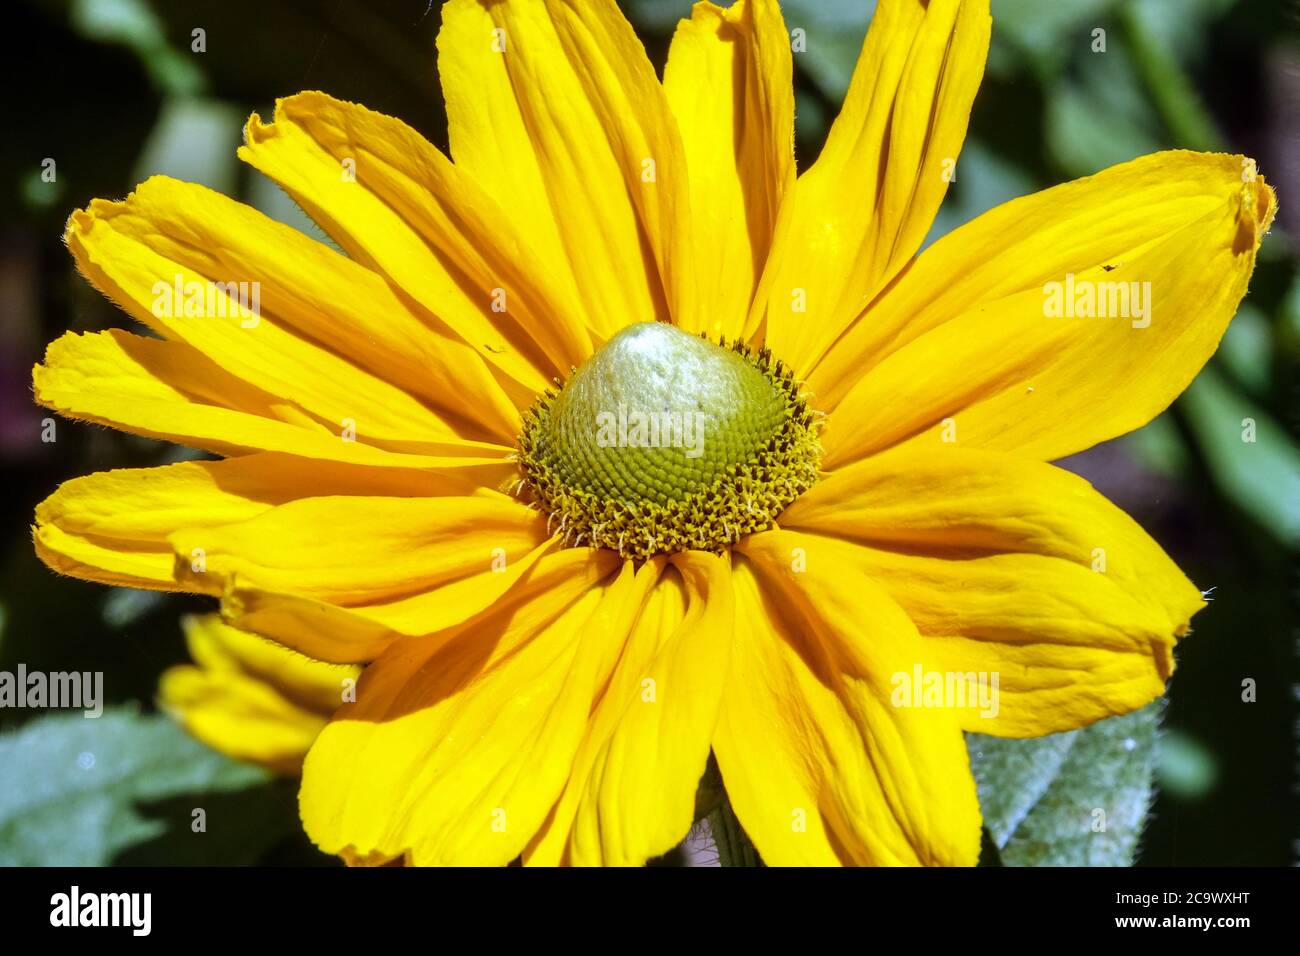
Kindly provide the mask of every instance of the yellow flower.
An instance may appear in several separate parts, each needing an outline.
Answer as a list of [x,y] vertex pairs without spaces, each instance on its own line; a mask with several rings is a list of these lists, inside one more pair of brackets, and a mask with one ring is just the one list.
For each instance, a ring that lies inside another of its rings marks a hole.
[[[675,34],[662,84],[612,0],[454,0],[445,6],[438,45],[452,160],[399,121],[311,92],[281,100],[270,125],[253,116],[239,156],[283,186],[346,252],[346,256],[202,187],[153,178],[122,203],[96,202],[70,220],[66,241],[86,277],[158,335],[65,335],[34,373],[37,400],[63,414],[212,451],[226,458],[75,478],[39,507],[36,548],[55,570],[110,583],[214,594],[227,621],[321,660],[367,665],[357,692],[316,739],[304,767],[300,813],[321,848],[356,862],[637,864],[672,847],[690,828],[695,788],[712,750],[736,815],[769,864],[973,864],[981,823],[962,730],[1028,737],[1131,711],[1160,695],[1201,594],[1135,523],[1079,479],[1047,463],[1139,427],[1167,407],[1213,352],[1243,294],[1276,202],[1245,158],[1167,151],[1003,205],[916,254],[950,181],[986,56],[990,25],[986,0],[881,0],[844,104],[817,161],[795,178],[790,38],[774,0],[699,6]],[[685,440],[687,416],[706,415],[703,447]],[[666,410],[677,415],[649,442],[643,418]],[[997,677],[995,707],[977,702]]]
[[262,765],[279,773],[298,774],[305,756],[333,712],[350,696],[361,668],[314,661],[286,647],[224,624],[216,614],[183,617],[182,625],[194,665],[178,665],[168,669],[160,679],[158,693],[163,708],[174,715],[191,734],[213,748],[232,757]]

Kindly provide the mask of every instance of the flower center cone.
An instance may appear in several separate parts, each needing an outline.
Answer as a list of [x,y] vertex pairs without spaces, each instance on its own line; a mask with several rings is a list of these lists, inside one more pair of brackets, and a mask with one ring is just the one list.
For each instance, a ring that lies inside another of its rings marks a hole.
[[662,323],[647,322],[625,328],[594,355],[557,391],[543,396],[529,412],[519,441],[524,485],[532,497],[557,523],[567,542],[611,548],[633,558],[690,549],[721,551],[747,533],[770,527],[777,514],[816,481],[820,454],[813,413],[807,408],[794,377],[764,350],[753,352],[739,344],[726,348]]

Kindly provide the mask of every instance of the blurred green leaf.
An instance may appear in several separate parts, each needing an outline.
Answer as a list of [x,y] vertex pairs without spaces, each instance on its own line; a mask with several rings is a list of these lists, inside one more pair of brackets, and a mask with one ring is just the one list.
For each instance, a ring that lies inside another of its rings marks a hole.
[[1144,92],[1140,78],[1124,45],[1115,38],[1108,44],[1107,53],[1086,56],[1076,79],[1062,79],[1045,88],[1045,126],[1048,147],[1053,159],[1071,177],[1089,175],[1107,167],[1159,150],[1163,145],[1159,135],[1160,123]]
[[1279,322],[1277,330],[1277,344],[1279,349],[1286,353],[1289,361],[1300,365],[1300,276],[1295,276],[1281,304]]
[[1017,54],[1028,60],[1045,82],[1061,72],[1069,62],[1071,52],[1090,49],[1092,42],[1091,30],[1102,26],[1103,20],[1118,0],[1078,0],[1072,3],[1061,3],[1050,0],[992,0],[991,11],[995,26],[990,61],[996,72],[1004,73],[1012,66]]
[[1211,22],[1225,16],[1240,0],[1178,0],[1177,4],[1165,0],[1127,0],[1127,4],[1161,40],[1172,56],[1179,62],[1194,67],[1202,57],[1212,35]]
[[1158,142],[1144,129],[1125,117],[1104,111],[1085,91],[1067,82],[1052,87],[1047,104],[1046,121],[1049,148],[1057,163],[1072,177],[1089,175],[1105,168],[1157,150]]
[[847,91],[875,6],[874,0],[786,0],[781,5],[788,31],[803,30],[806,49],[794,53],[795,66],[805,72],[832,103],[839,104]]
[[1139,462],[1147,469],[1171,479],[1177,479],[1185,473],[1189,462],[1188,448],[1172,416],[1166,412],[1136,431],[1123,436],[1119,440],[1127,445]]
[[189,56],[171,47],[166,39],[161,21],[146,0],[74,0],[70,15],[71,26],[88,39],[125,46],[135,54],[157,88],[164,93],[179,95],[193,95],[201,92],[207,86],[203,72]]
[[1286,545],[1300,549],[1300,452],[1285,430],[1263,408],[1233,388],[1213,364],[1204,369],[1180,399],[1180,405],[1216,484],[1228,498]]
[[[797,89],[795,95],[795,121],[796,143],[805,143],[822,144],[832,118],[824,100],[804,89]],[[796,147],[796,156],[803,162],[802,154]]]
[[1152,778],[1161,701],[1130,714],[1101,721],[1083,729],[1024,741],[968,733],[967,740],[985,824],[1004,866],[1130,866],[1152,798]]
[[651,30],[669,33],[680,19],[690,19],[693,0],[625,0],[625,8],[630,19],[643,30]]
[[[233,762],[196,742],[165,717],[142,715],[129,708],[113,708],[94,720],[77,712],[45,715],[0,738],[0,849],[0,865],[105,865],[121,854],[130,854],[165,839],[186,845],[155,862],[175,862],[180,857],[193,862],[248,863],[289,832],[283,820],[273,826],[254,800],[233,808],[231,800],[241,792],[263,792],[272,779],[265,771]],[[206,832],[195,833],[189,828],[195,807],[206,811]]]
[[1245,301],[1230,324],[1217,353],[1218,359],[1237,384],[1255,396],[1262,396],[1269,387],[1273,353],[1272,329],[1266,316],[1257,308]]
[[171,98],[164,102],[156,124],[144,145],[134,173],[136,181],[142,181],[153,175],[165,175],[185,181],[199,183],[219,192],[230,194],[235,190],[239,169],[237,149],[246,116],[245,111],[228,102],[193,98]]
[[[1166,4],[1155,4],[1135,0],[1118,8],[1125,38],[1132,51],[1137,67],[1173,141],[1184,148],[1213,151],[1224,149],[1224,141],[1180,61],[1171,37],[1164,28]],[[1184,4],[1176,16],[1196,22],[1204,3]]]

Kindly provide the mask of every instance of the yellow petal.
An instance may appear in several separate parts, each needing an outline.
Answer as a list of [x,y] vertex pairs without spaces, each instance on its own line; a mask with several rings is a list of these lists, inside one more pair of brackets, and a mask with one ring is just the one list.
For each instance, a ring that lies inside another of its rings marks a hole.
[[[1073,453],[1142,426],[1170,404],[1211,356],[1246,289],[1257,247],[1273,216],[1276,198],[1260,177],[1242,181],[1254,168],[1244,157],[1175,152],[1149,156],[997,208],[934,244],[835,349],[836,369],[818,368],[812,384],[833,411],[825,437],[827,468],[906,440],[930,445],[945,440],[1049,460]],[[1104,303],[1111,316],[1052,315],[1070,288]],[[838,405],[833,393],[840,376],[858,378]]]
[[454,0],[444,6],[438,61],[447,107],[452,156],[504,209],[517,210],[555,252],[563,251],[596,340],[602,341],[627,324],[658,319],[691,320],[696,304],[693,268],[687,243],[688,188],[680,138],[653,69],[632,30],[611,0],[596,0],[578,7],[536,0],[497,4],[489,0]]
[[[592,350],[571,284],[544,269],[534,249],[536,239],[517,230],[513,217],[435,147],[401,121],[314,91],[279,100],[272,126],[251,119],[243,155],[258,168],[322,210],[350,254],[366,256],[517,381],[533,384],[535,379],[515,368],[514,350],[527,357],[547,378],[583,361]],[[353,218],[377,201],[383,208],[382,220],[362,223]],[[448,285],[449,280],[470,288],[469,299]],[[501,338],[510,352],[496,352]],[[386,222],[392,231],[377,231]]]
[[186,615],[181,622],[189,651],[198,666],[208,673],[239,673],[273,688],[289,702],[315,715],[327,717],[343,703],[348,686],[344,679],[360,677],[360,667],[318,661],[261,636],[229,626],[215,613],[201,615]]
[[638,37],[614,0],[592,0],[579,6],[565,0],[546,0],[546,7],[574,75],[584,83],[591,106],[619,164],[636,208],[641,227],[662,280],[670,318],[681,324],[692,325],[699,307],[696,279],[698,266],[687,250],[691,229],[688,172],[680,134],[662,87]]
[[588,731],[575,759],[572,775],[539,840],[524,856],[529,865],[640,865],[674,847],[692,825],[696,788],[705,768],[727,668],[732,638],[730,566],[726,559],[697,551],[673,556],[671,568],[658,582],[619,656],[616,668],[592,715]]
[[907,615],[866,575],[857,547],[784,530],[747,537],[738,548],[746,558],[735,565],[736,625],[731,668],[714,737],[714,751],[732,807],[762,857],[769,865],[822,865],[975,864],[978,855],[980,816],[965,746],[955,715],[950,710],[895,707],[892,702],[893,676],[926,664],[926,649]]
[[701,305],[698,324],[682,325],[690,331],[734,339],[741,335],[772,242],[779,206],[794,181],[793,129],[794,111],[790,41],[776,0],[740,0],[724,10],[708,2],[695,3],[691,18],[678,23],[664,72],[664,89],[681,133],[689,175],[695,261],[698,265]]
[[279,451],[308,458],[391,467],[479,467],[500,464],[509,453],[507,446],[448,437],[412,444],[418,453],[391,452],[365,442],[365,422],[355,422],[355,440],[345,440],[346,424],[332,430],[271,395],[223,371],[189,344],[134,336],[117,329],[87,334],[68,333],[48,346],[44,363],[32,370],[36,402],[72,418],[104,424],[133,433],[229,455],[255,450]]
[[960,710],[965,729],[1007,736],[1031,736],[1076,728],[1107,716],[1129,712],[1160,695],[1173,668],[1173,645],[1188,629],[1189,618],[1204,605],[1201,594],[1142,529],[1083,480],[1056,467],[996,453],[948,446],[942,449],[899,449],[837,471],[792,505],[781,517],[782,525],[854,542],[857,560],[916,623],[942,670],[971,675],[1000,675],[997,708],[969,706]]
[[234,626],[265,635],[318,659],[343,663],[374,661],[391,645],[407,637],[423,638],[461,625],[494,607],[505,595],[512,599],[539,589],[577,588],[579,592],[605,577],[619,562],[614,552],[569,547],[549,554],[552,542],[545,542],[518,560],[511,561],[503,570],[484,569],[427,591],[392,601],[345,607],[296,594],[271,591],[263,587],[243,585],[239,578],[228,582],[222,597],[222,616]]
[[[538,159],[534,154],[506,65],[510,38],[495,24],[485,5],[472,0],[453,0],[442,5],[442,22],[437,38],[437,63],[444,95],[450,152],[457,169],[462,170],[518,223],[521,234],[534,238],[536,261],[559,281],[578,288]],[[586,297],[578,291],[574,306],[592,328],[601,317],[599,309],[592,318]]]
[[182,624],[195,664],[170,667],[159,680],[160,704],[180,720],[191,734],[211,747],[234,758],[254,762],[284,773],[298,773],[309,746],[325,725],[329,714],[343,701],[348,680],[355,682],[361,669],[318,662],[252,634],[223,625],[217,615],[184,617]]
[[[307,105],[325,101],[320,93],[278,102],[276,115],[268,125],[255,113],[248,121],[239,157],[278,183],[353,259],[384,275],[433,321],[453,331],[498,372],[503,385],[517,403],[544,387],[554,371],[543,350],[505,313],[492,310],[511,307],[509,289],[503,298],[475,284],[468,288],[456,257],[474,256],[485,248],[477,245],[478,239],[457,232],[444,217],[452,213],[453,196],[434,197],[424,186],[422,212],[448,228],[447,241],[455,244],[454,252],[433,246],[405,216],[410,212],[398,204],[410,200],[384,194],[383,165],[374,154],[356,156],[360,146],[341,143],[337,130],[323,145],[304,127]],[[342,104],[376,123],[387,121],[393,125],[388,134],[405,140],[385,146],[386,151],[412,150],[419,137],[398,121]],[[493,218],[486,208],[463,211],[477,226]],[[412,191],[421,191],[419,178],[405,185]]]
[[502,865],[514,859],[542,824],[568,776],[597,689],[593,645],[623,637],[637,614],[626,597],[637,589],[630,561],[618,576],[578,597],[564,587],[507,600],[472,627],[445,641],[407,641],[395,646],[363,674],[356,703],[337,713],[308,755],[299,802],[307,833],[324,851],[364,859],[404,857],[415,865]]
[[[169,538],[188,571],[182,571],[185,580],[201,590],[220,594],[226,583],[238,579],[242,586],[294,594],[342,605],[373,603],[422,593],[470,575],[498,573],[548,540],[545,517],[504,495],[484,491],[475,497],[458,496],[415,498],[350,495],[313,497],[287,502],[242,522],[213,526],[203,523],[175,531]],[[192,570],[192,554],[203,553],[202,570]]]
[[311,495],[388,495],[413,497],[472,493],[475,483],[490,483],[489,474],[475,475],[472,470],[440,472],[411,469],[378,469],[352,465],[322,463],[273,453],[264,453],[221,461],[195,461],[154,468],[113,470],[69,480],[37,507],[34,533],[38,554],[52,569],[75,576],[122,586],[173,589],[181,587],[174,577],[175,552],[168,539],[176,530],[201,524],[213,528],[250,519],[288,501]]
[[[165,209],[142,214],[140,207],[155,198],[155,190],[141,188],[142,201],[134,195],[122,204],[99,201],[71,217],[65,238],[82,272],[96,287],[164,337],[188,343],[227,372],[295,407],[307,418],[333,424],[348,419],[363,423],[371,439],[394,441],[456,437],[453,430],[415,398],[340,356],[294,334],[278,316],[283,302],[261,303],[262,272],[228,272],[204,249],[184,246],[162,233],[158,220],[167,221]],[[240,229],[237,217],[226,215],[222,201],[191,193],[175,198],[195,201],[202,213],[233,233]],[[219,288],[237,289],[239,305]],[[267,291],[280,288],[279,279],[272,278]]]
[[192,736],[213,749],[235,759],[255,763],[281,774],[298,774],[305,755],[327,721],[325,716],[309,712],[288,702],[271,687],[238,673],[211,673],[190,665],[176,665],[166,670],[159,679],[159,702]]
[[882,0],[877,6],[841,111],[816,162],[799,179],[788,207],[790,218],[764,280],[768,345],[790,366],[806,374],[877,293],[902,269],[923,241],[945,193],[965,135],[970,108],[983,73],[990,33],[988,0]]
[[[425,322],[376,273],[285,225],[201,186],[154,176],[120,204],[98,200],[71,217],[65,237],[81,271],[91,283],[161,335],[189,343],[232,374],[273,393],[332,424],[347,416],[363,424],[368,435],[410,440],[424,434],[456,434],[467,418],[501,441],[511,441],[518,432],[518,412],[475,351],[459,339]],[[206,314],[207,288],[243,289],[243,306],[257,305],[258,315],[243,317],[230,301],[214,295],[212,305],[226,308],[227,317]],[[204,316],[187,315],[183,308],[190,300],[205,307]]]

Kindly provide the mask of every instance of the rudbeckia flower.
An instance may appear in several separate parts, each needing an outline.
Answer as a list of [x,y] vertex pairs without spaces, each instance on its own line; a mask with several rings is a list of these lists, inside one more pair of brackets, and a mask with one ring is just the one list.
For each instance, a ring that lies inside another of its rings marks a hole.
[[[71,217],[66,240],[83,275],[155,335],[113,331],[60,338],[34,372],[37,401],[66,415],[225,456],[72,479],[38,508],[35,546],[54,570],[114,584],[216,595],[226,622],[324,661],[366,666],[354,702],[342,705],[312,746],[303,770],[300,815],[315,843],[354,862],[639,864],[673,847],[691,827],[695,790],[712,752],[736,816],[768,864],[974,864],[981,822],[962,732],[1038,736],[1127,712],[1160,696],[1202,595],[1142,529],[1080,479],[1048,463],[1140,427],[1170,404],[1212,354],[1243,294],[1276,200],[1246,158],[1165,151],[1000,206],[918,252],[952,176],[986,57],[991,24],[985,0],[880,0],[842,109],[816,162],[795,173],[791,40],[775,0],[699,5],[676,32],[661,81],[613,0],[453,0],[444,7],[437,54],[449,122],[450,158],[399,121],[312,91],[279,101],[270,124],[253,115],[239,156],[283,186],[343,253],[198,186],[152,178],[123,202],[96,202]],[[975,702],[996,675],[996,707]]]

